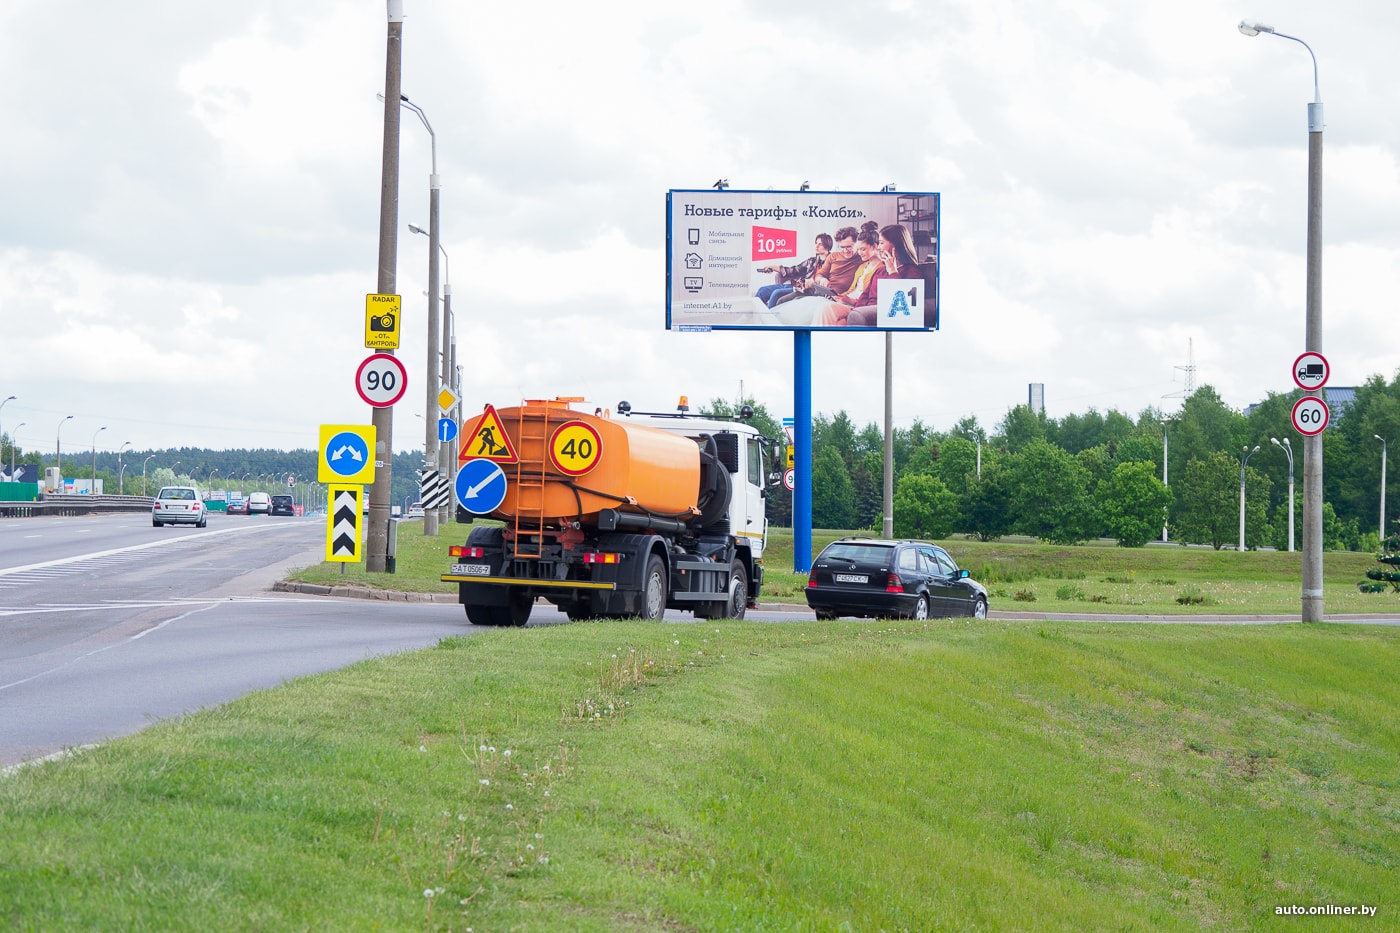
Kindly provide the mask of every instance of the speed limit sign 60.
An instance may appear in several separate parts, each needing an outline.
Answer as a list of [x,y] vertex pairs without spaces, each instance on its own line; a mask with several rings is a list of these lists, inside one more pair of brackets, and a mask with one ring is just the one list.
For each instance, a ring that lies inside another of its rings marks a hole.
[[1295,429],[1304,436],[1314,436],[1324,432],[1330,419],[1330,409],[1323,400],[1314,396],[1304,396],[1296,402],[1292,410],[1292,422]]
[[377,353],[366,358],[359,366],[356,376],[356,388],[361,398],[369,405],[377,408],[390,407],[400,400],[406,390],[407,376],[405,367],[393,354]]

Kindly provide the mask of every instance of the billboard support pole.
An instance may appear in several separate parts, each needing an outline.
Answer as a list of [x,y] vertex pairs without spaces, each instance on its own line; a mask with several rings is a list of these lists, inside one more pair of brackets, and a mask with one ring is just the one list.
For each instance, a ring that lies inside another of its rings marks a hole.
[[794,330],[794,463],[795,471],[793,521],[794,543],[794,573],[804,574],[810,572],[812,556],[812,421],[811,398],[811,330]]

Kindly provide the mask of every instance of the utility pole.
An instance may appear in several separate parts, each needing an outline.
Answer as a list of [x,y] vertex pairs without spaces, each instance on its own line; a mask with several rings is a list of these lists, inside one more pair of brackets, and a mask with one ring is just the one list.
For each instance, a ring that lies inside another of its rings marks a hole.
[[[396,294],[396,271],[399,173],[400,103],[401,97],[403,0],[387,0],[386,74],[384,95],[384,119],[377,294]],[[388,531],[392,478],[393,407],[373,408],[372,423],[375,429],[375,479],[370,488],[368,526],[366,537],[366,570],[374,574],[387,571]]]

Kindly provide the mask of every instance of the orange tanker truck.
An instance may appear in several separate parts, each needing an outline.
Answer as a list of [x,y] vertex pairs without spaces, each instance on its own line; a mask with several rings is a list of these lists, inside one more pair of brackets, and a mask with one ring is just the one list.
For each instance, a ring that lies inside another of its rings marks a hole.
[[753,414],[746,406],[736,421],[690,416],[683,396],[676,413],[638,413],[620,401],[616,414],[580,405],[582,399],[527,400],[517,407],[487,408],[463,426],[456,488],[458,521],[497,520],[473,526],[464,545],[450,547],[451,567],[440,579],[459,584],[459,599],[473,625],[524,626],[536,599],[543,597],[575,619],[632,616],[659,620],[667,607],[691,611],[701,618],[741,618],[760,593],[767,525],[764,502],[776,443],[744,420]]

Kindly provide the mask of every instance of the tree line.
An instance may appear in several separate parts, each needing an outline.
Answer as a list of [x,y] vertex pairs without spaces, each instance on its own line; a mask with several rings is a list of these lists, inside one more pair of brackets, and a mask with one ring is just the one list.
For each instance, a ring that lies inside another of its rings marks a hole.
[[[1143,409],[1135,418],[1118,411],[1089,411],[1055,420],[1024,405],[1013,407],[989,432],[973,417],[963,418],[946,431],[935,430],[918,418],[894,434],[894,533],[900,537],[943,538],[960,532],[988,540],[1016,533],[1063,545],[1110,537],[1131,548],[1162,537],[1164,524],[1172,541],[1221,547],[1238,544],[1240,467],[1245,462],[1245,545],[1287,549],[1289,522],[1289,453],[1293,457],[1295,548],[1301,548],[1303,439],[1291,426],[1291,409],[1301,391],[1271,395],[1246,413],[1230,409],[1208,384],[1185,399],[1180,411],[1169,415],[1154,406]],[[1323,438],[1324,548],[1374,551],[1380,544],[1382,441],[1400,440],[1400,372],[1389,383],[1377,374],[1356,389],[1354,402],[1334,412]],[[876,423],[858,426],[844,411],[813,418],[812,516],[814,528],[880,531],[882,524],[884,435]],[[779,486],[768,494],[770,521],[791,524],[791,497]],[[754,423],[772,437],[785,436],[765,405],[745,399],[755,410]],[[705,410],[717,415],[732,415],[735,405],[715,398]],[[1386,502],[1387,526],[1397,510]]]

